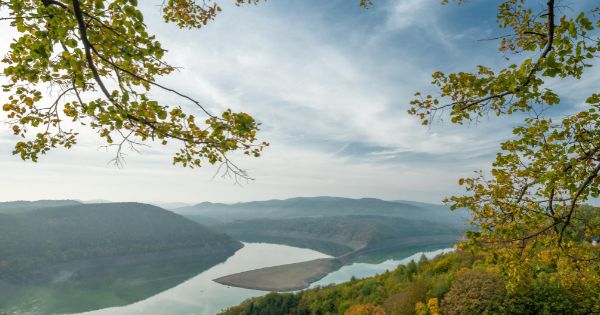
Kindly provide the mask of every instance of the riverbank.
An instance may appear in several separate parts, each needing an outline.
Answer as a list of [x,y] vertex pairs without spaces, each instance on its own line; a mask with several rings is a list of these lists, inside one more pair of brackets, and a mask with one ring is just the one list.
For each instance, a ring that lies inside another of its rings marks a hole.
[[311,283],[319,280],[331,272],[341,267],[342,263],[337,258],[323,258],[314,260],[271,267],[262,268],[238,273],[214,279],[214,281],[224,285],[256,290],[284,292],[304,289],[308,287]]
[[[315,260],[256,269],[228,275],[212,280],[218,283],[224,285],[247,289],[266,291],[286,292],[306,289],[316,282],[326,277],[331,273],[345,266],[355,263],[359,257],[368,258],[370,254],[375,254],[381,251],[401,248],[405,250],[409,248],[413,248],[412,253],[422,251],[423,247],[419,247],[424,239],[418,238],[405,238],[394,242],[381,242],[372,247],[360,248],[354,251],[338,257],[318,259]],[[425,239],[432,243],[435,241],[440,242],[437,248],[451,247],[447,242],[447,238],[445,235],[432,237]],[[389,258],[381,260],[394,261]],[[430,249],[433,244],[428,244]]]

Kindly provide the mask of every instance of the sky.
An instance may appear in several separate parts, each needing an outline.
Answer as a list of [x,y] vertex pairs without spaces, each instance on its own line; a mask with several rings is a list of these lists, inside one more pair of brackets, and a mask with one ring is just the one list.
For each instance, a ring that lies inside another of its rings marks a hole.
[[[521,118],[484,117],[478,124],[455,126],[440,120],[431,127],[422,127],[417,119],[405,113],[415,91],[433,92],[430,75],[435,71],[471,71],[479,64],[500,67],[506,63],[495,41],[481,41],[500,34],[496,27],[495,6],[486,0],[473,0],[464,5],[442,5],[436,0],[375,1],[375,5],[367,10],[359,8],[358,1],[272,0],[256,5],[237,7],[222,0],[223,13],[201,30],[182,30],[162,22],[158,1],[141,1],[146,23],[168,51],[167,60],[181,70],[159,81],[199,100],[216,114],[228,108],[249,113],[262,123],[259,138],[271,144],[258,160],[237,155],[231,156],[240,167],[246,169],[255,180],[241,185],[215,175],[216,168],[186,169],[171,164],[173,148],[153,145],[140,153],[128,152],[125,167],[118,168],[109,163],[116,153],[102,148],[102,139],[83,129],[76,148],[54,150],[35,163],[22,161],[11,153],[16,139],[4,124],[0,130],[0,200],[68,199],[155,202],[234,202],[308,196],[372,197],[393,200],[400,199],[440,203],[444,197],[461,192],[458,179],[489,168],[499,147],[498,142],[511,138],[511,129]],[[550,114],[560,116],[576,109],[600,80],[600,73],[595,66],[580,82],[553,81],[548,83],[563,95],[563,105]],[[191,112],[198,109],[173,95],[155,90],[158,99],[181,106]],[[5,55],[12,33],[4,23],[0,28],[0,53]]]

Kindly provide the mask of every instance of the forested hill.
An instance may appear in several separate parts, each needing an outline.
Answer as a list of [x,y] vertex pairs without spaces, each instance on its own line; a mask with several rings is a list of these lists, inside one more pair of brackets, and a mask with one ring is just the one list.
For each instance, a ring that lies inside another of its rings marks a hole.
[[434,222],[393,217],[366,215],[347,215],[343,216],[313,217],[301,218],[242,220],[220,225],[219,228],[236,239],[247,241],[272,242],[312,248],[336,256],[359,250],[365,250],[374,251],[380,249],[403,249],[438,246],[439,248],[450,247],[457,242],[466,229],[459,226],[448,225]]
[[243,245],[222,233],[155,206],[137,203],[111,203],[109,204],[82,204],[67,206],[43,208],[16,214],[2,214],[0,218],[0,273],[21,271],[73,260],[121,255],[140,254],[194,248],[196,253],[204,255],[218,254],[227,257]]
[[400,217],[410,219],[433,221],[448,224],[464,224],[466,220],[466,212],[462,211],[452,212],[446,206],[424,203],[397,201],[386,201],[374,198],[355,199],[335,197],[300,197],[282,200],[270,200],[231,204],[211,203],[207,202],[189,207],[178,208],[172,211],[191,217],[196,216],[201,223],[202,218],[209,220],[216,220],[224,223],[238,220],[261,219],[273,219],[343,215],[375,215]]
[[38,209],[42,208],[55,207],[69,206],[74,205],[79,205],[83,203],[73,200],[39,200],[37,201],[20,201],[0,202],[0,213],[10,214],[21,213]]

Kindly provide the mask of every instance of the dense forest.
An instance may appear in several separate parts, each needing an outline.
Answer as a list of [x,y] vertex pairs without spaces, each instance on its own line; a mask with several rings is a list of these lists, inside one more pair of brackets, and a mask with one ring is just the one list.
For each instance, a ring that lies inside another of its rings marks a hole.
[[173,213],[154,206],[136,203],[112,203],[110,204],[90,204],[42,208],[12,215],[0,213],[0,275],[28,270],[74,260],[122,255],[140,254],[193,248],[197,255],[213,255],[227,257],[243,245],[225,234],[206,227]]
[[513,291],[507,291],[502,277],[497,273],[493,264],[486,264],[481,259],[463,252],[456,252],[441,256],[429,261],[423,256],[418,263],[412,262],[380,275],[362,280],[354,280],[338,285],[312,289],[295,293],[273,293],[246,301],[221,313],[221,315],[258,315],[281,314],[299,315],[320,314],[367,315],[401,315],[406,314],[429,315],[447,314],[451,315],[468,314],[598,314],[600,310],[600,286],[596,283],[589,283],[582,281],[571,287],[566,287],[554,279],[552,269],[540,271],[537,277]]
[[310,217],[301,218],[279,219],[243,220],[220,225],[219,228],[236,239],[247,241],[273,242],[312,248],[336,256],[359,250],[366,251],[374,251],[378,249],[396,249],[435,245],[439,247],[450,247],[456,243],[465,230],[462,225],[455,225],[444,224],[428,221],[414,220],[402,218],[371,215],[346,215],[344,216]]
[[[463,250],[458,250],[429,261],[423,256],[420,261],[398,266],[395,270],[373,277],[330,286],[306,290],[291,294],[279,294],[275,293],[252,299],[222,312],[221,315],[313,314],[368,315],[392,315],[415,314],[419,315],[460,314],[600,314],[600,265],[593,269],[569,270],[569,277],[565,277],[565,267],[553,261],[529,267],[528,277],[516,283],[512,282],[493,258]],[[582,232],[587,225],[598,226],[600,218],[600,208],[582,207],[576,226],[566,238],[593,252],[598,245],[593,245]]]

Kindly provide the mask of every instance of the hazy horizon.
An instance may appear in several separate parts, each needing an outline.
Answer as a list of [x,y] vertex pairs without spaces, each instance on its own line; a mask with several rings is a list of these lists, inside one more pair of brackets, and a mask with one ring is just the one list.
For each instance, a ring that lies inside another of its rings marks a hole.
[[[62,199],[53,198],[49,199],[29,199],[7,200],[0,200],[0,203],[7,202],[15,202],[24,201],[28,202],[41,201],[52,201],[71,200],[81,202],[85,204],[88,203],[123,203],[132,202],[152,204],[171,204],[194,205],[206,202],[213,203],[234,204],[248,202],[260,202],[301,198],[337,198],[360,199],[377,199],[392,202],[400,202],[404,201],[409,202],[413,202],[430,203],[430,202],[417,200],[399,199],[384,199],[365,196],[366,197],[348,197],[336,196],[316,195],[314,196],[298,196],[286,198],[275,198],[254,200],[223,202],[216,202],[208,200],[204,200],[192,202],[169,201],[155,200],[111,200],[99,198],[91,199],[68,198]],[[432,204],[442,204],[440,203],[431,203]]]

